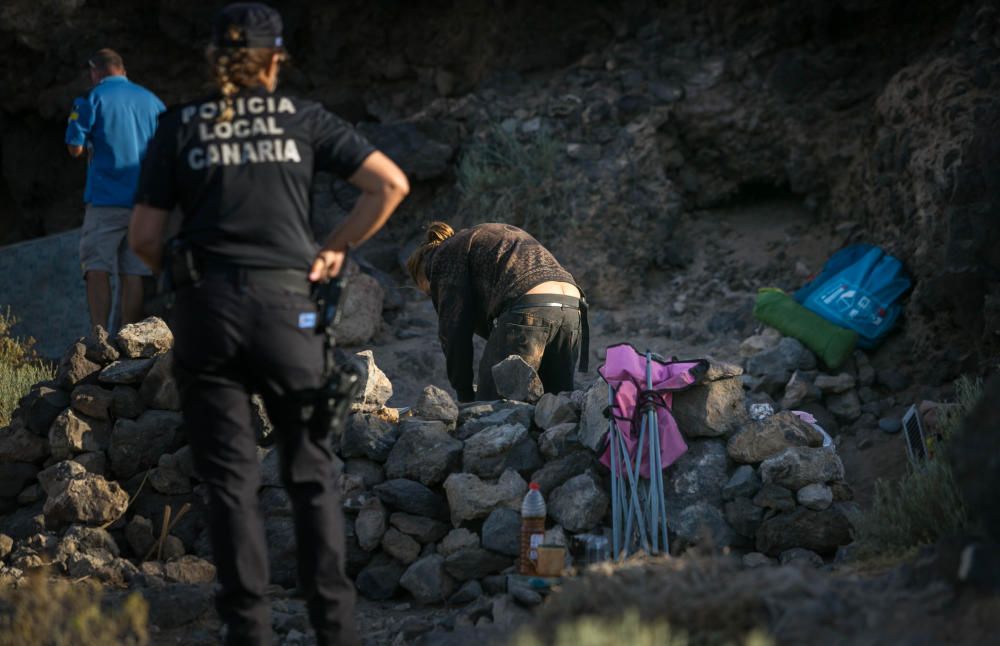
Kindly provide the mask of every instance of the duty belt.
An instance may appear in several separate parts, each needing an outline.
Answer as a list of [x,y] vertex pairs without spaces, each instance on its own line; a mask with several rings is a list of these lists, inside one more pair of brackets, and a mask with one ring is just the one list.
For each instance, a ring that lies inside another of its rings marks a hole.
[[206,259],[201,264],[200,268],[204,277],[222,276],[240,286],[249,286],[270,288],[284,290],[302,296],[310,296],[311,290],[311,283],[307,280],[305,269],[270,268],[248,267]]
[[580,310],[581,324],[581,345],[579,363],[579,371],[586,372],[589,368],[589,331],[588,306],[583,294],[578,298],[565,295],[545,294],[527,294],[520,297],[509,306],[505,311],[517,312],[532,308],[545,307],[576,310]]

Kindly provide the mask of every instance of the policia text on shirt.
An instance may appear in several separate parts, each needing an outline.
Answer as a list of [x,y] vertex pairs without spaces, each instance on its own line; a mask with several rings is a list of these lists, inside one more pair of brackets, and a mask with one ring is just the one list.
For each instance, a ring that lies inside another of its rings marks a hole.
[[[226,107],[223,101],[213,101],[186,107],[181,114],[181,123],[186,124],[197,116],[201,121],[198,126],[198,140],[205,145],[192,147],[188,152],[187,159],[189,167],[193,170],[200,170],[208,166],[221,165],[225,166],[269,162],[290,162],[297,163],[302,161],[295,139],[282,137],[287,132],[278,124],[275,114],[295,114],[296,107],[288,97],[256,96],[251,97],[238,97],[232,102],[236,117],[231,121],[216,120]],[[260,136],[271,136],[265,140]]]

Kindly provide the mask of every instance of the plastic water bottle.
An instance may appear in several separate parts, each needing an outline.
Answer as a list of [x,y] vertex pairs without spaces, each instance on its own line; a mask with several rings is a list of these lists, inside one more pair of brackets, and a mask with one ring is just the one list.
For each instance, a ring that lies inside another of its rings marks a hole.
[[538,484],[532,481],[529,486],[529,490],[523,500],[521,508],[521,517],[522,521],[521,530],[519,573],[523,575],[536,575],[535,565],[538,555],[538,547],[544,542],[546,509],[546,505]]

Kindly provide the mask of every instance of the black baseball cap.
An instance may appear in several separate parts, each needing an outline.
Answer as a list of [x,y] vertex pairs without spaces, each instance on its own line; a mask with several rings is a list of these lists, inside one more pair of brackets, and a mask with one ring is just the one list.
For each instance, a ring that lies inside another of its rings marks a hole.
[[227,5],[216,14],[213,24],[212,35],[212,44],[218,47],[231,48],[279,48],[283,47],[281,16],[276,10],[265,4],[256,2],[240,2]]

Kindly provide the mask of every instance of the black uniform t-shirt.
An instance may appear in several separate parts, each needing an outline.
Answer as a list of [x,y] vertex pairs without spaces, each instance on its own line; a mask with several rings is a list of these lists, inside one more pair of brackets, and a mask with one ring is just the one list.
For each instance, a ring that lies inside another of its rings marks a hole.
[[347,179],[375,149],[349,125],[317,103],[259,89],[241,91],[233,100],[234,116],[228,122],[218,118],[226,103],[219,96],[174,107],[162,115],[143,164],[135,202],[167,210],[179,205],[183,215],[180,236],[214,259],[250,267],[307,269],[318,250],[309,225],[311,183],[316,170],[328,171]]

